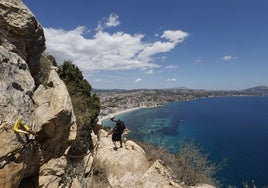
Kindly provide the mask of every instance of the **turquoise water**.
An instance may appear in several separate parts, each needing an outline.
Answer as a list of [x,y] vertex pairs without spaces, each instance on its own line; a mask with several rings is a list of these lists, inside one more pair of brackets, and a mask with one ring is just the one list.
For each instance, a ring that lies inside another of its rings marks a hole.
[[[210,158],[213,162],[218,162],[225,158],[228,158],[228,165],[217,175],[220,179],[224,178],[223,185],[235,185],[241,188],[242,182],[254,180],[255,184],[260,187],[268,184],[268,96],[262,97],[228,97],[208,98],[191,101],[169,103],[163,106],[156,108],[138,110],[118,116],[120,119],[124,120],[128,128],[132,131],[127,138],[134,139],[143,141],[150,138],[151,142],[156,143],[161,142],[165,140],[167,148],[174,153],[178,151],[178,142],[184,139],[189,140],[193,139],[197,143],[211,153]],[[112,122],[107,121],[103,124],[113,126]]]

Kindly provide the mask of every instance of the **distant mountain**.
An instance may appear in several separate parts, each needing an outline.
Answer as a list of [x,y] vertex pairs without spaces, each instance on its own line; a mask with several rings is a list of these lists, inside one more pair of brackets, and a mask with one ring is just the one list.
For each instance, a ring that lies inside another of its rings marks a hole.
[[215,92],[217,93],[222,92],[238,92],[242,94],[261,95],[268,95],[268,86],[257,86],[255,87],[254,87],[242,90],[214,90],[196,89],[192,89],[185,87],[178,87],[159,89],[134,89],[130,90],[122,89],[93,89],[92,91],[96,93],[102,93],[117,92],[121,93],[123,92],[127,92],[140,91],[142,90],[147,91],[159,90],[168,91],[172,91],[191,92]]
[[128,90],[120,89],[93,89],[91,90],[95,93],[97,93],[106,92],[104,93],[111,92],[123,92]]
[[246,92],[259,94],[268,95],[268,87],[266,86],[255,86],[257,87],[249,88],[242,91]]

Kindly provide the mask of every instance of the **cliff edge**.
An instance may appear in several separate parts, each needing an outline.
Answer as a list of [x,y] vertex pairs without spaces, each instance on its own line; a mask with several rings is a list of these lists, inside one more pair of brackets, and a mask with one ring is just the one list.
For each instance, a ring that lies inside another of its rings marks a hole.
[[185,187],[200,188],[212,188],[214,187],[206,184],[202,184],[195,186],[187,186],[182,183],[175,183],[171,170],[161,163],[161,161],[157,160],[151,163],[146,157],[144,150],[138,145],[134,141],[128,140],[123,144],[123,148],[119,148],[117,151],[113,150],[113,144],[111,138],[111,136],[107,137],[107,132],[103,130],[100,130],[99,138],[98,140],[96,135],[92,135],[95,144],[99,146],[96,149],[94,159],[98,166],[100,168],[105,170],[107,181],[108,181],[106,187],[119,188],[124,187],[147,188],[154,188],[158,187],[165,188],[181,188]]

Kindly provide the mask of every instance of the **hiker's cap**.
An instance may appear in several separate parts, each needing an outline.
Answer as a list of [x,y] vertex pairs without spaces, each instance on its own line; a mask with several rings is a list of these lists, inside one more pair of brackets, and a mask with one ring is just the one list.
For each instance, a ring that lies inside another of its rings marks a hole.
[[115,117],[116,116],[112,115],[111,114],[110,119],[114,119]]
[[102,125],[102,121],[100,119],[97,123],[98,125]]

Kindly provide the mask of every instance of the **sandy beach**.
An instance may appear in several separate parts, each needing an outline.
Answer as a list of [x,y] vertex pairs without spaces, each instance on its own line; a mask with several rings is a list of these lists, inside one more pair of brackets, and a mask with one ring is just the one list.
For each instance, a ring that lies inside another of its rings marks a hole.
[[132,108],[120,111],[110,114],[109,114],[105,116],[104,116],[97,118],[101,121],[107,120],[108,119],[112,116],[116,116],[115,117],[118,115],[129,112],[140,109],[142,109],[142,107],[134,107],[136,108]]

